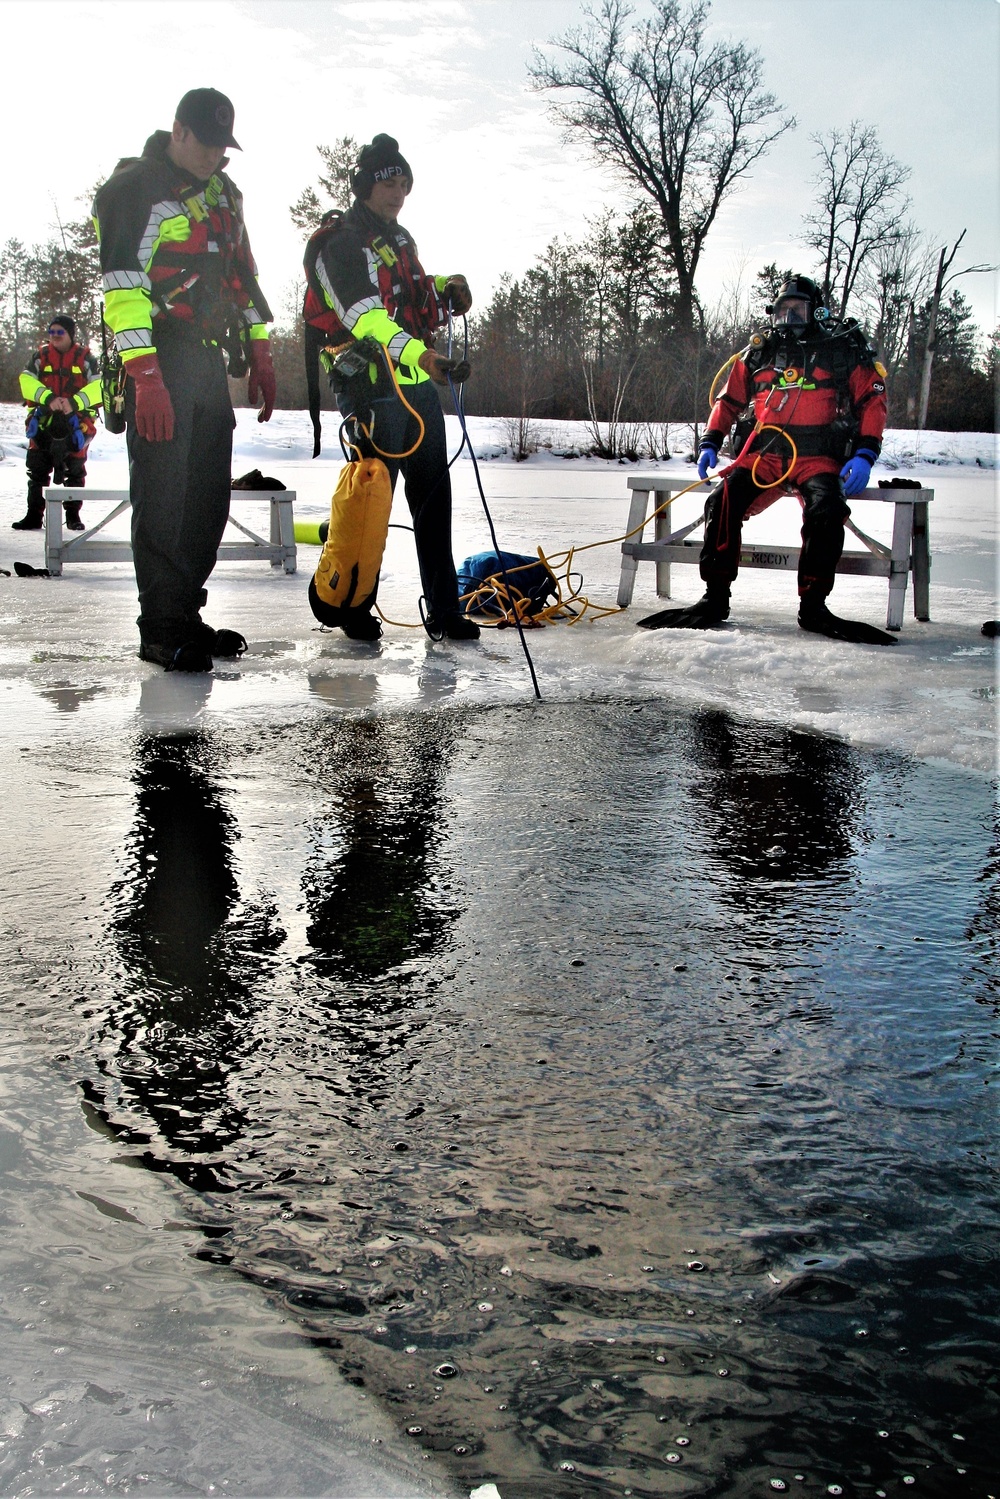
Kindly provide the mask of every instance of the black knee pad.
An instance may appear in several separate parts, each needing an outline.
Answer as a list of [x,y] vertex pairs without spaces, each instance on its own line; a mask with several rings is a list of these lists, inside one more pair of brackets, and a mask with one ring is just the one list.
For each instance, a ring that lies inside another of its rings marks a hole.
[[29,474],[34,481],[41,484],[47,483],[52,470],[52,462],[50,454],[43,449],[28,449],[26,457],[26,464]]
[[844,497],[842,483],[838,474],[819,474],[806,481],[800,488],[804,503],[804,519],[827,524],[832,523],[840,525],[850,516],[850,510]]

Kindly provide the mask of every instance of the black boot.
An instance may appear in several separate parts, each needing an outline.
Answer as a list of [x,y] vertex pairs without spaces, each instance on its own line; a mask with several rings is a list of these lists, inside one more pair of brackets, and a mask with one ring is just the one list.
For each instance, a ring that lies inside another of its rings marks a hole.
[[177,644],[170,642],[141,642],[138,654],[141,660],[161,665],[168,671],[192,672],[196,673],[213,671],[213,661],[201,641],[193,640]]
[[357,609],[342,609],[339,623],[346,636],[352,640],[371,643],[382,637],[381,620],[368,609],[359,608]]
[[807,593],[801,597],[798,618],[799,626],[809,632],[819,634],[832,639],[852,643],[862,643],[883,646],[894,646],[898,643],[895,635],[861,622],[842,619],[832,614],[827,608],[825,598],[812,597]]
[[652,630],[664,628],[677,629],[706,629],[721,624],[730,616],[730,588],[724,584],[709,584],[704,595],[693,605],[684,608],[664,610],[638,621],[638,627]]
[[466,615],[458,612],[439,618],[428,616],[424,622],[426,631],[432,640],[439,641],[445,638],[455,641],[478,640],[481,634],[479,626]]
[[45,506],[41,489],[29,483],[26,515],[22,519],[13,523],[11,528],[21,531],[42,529],[43,525]]
[[226,659],[234,659],[240,657],[248,648],[247,640],[241,633],[224,628],[215,629],[199,618],[193,639],[204,647],[213,658]]
[[64,506],[65,524],[68,530],[82,531],[86,528],[81,517],[82,501],[65,501]]

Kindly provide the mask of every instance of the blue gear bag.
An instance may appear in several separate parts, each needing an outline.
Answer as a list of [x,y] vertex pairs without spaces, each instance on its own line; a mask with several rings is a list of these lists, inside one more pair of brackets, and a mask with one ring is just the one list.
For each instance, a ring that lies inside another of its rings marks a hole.
[[502,587],[501,565],[507,572],[510,588],[530,600],[529,615],[536,614],[546,607],[549,598],[558,599],[557,581],[548,567],[536,557],[504,551],[488,551],[466,558],[457,569],[460,604],[465,613],[501,617],[508,612],[503,603],[483,587],[487,580],[499,574]]

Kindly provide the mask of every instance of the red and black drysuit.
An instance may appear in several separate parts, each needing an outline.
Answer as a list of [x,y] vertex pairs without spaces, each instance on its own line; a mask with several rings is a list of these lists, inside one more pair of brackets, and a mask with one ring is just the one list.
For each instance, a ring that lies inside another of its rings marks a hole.
[[[41,344],[26,367],[21,379],[22,392],[30,392],[39,399],[26,397],[29,407],[25,430],[30,439],[26,459],[28,474],[28,516],[40,522],[44,514],[44,490],[53,477],[68,488],[81,488],[85,486],[87,450],[97,427],[92,412],[98,400],[99,365],[89,348],[72,343],[62,352],[47,341]],[[48,410],[48,402],[55,398],[68,399],[74,408],[72,422],[65,414]],[[81,501],[66,501],[64,508],[68,520],[79,521]],[[87,395],[83,403],[73,399],[86,389]],[[41,386],[51,393],[43,405]]]
[[[785,493],[797,491],[803,511],[798,579],[798,593],[819,600],[830,594],[844,543],[844,522],[850,515],[839,472],[846,461],[863,449],[878,458],[887,412],[884,374],[860,328],[850,326],[830,333],[820,331],[799,336],[780,327],[755,337],[745,354],[736,359],[725,386],[714,405],[700,446],[718,451],[738,417],[750,406],[756,422],[785,430],[795,442],[796,459],[789,469],[793,450],[779,432],[764,429],[745,444],[735,464],[708,498],[705,540],[700,556],[700,574],[708,585],[728,587],[738,574],[743,519],[766,509]],[[759,454],[755,480],[751,471]]]
[[[330,345],[367,337],[379,341],[394,364],[407,401],[419,412],[424,424],[424,437],[412,455],[400,460],[384,459],[394,488],[398,472],[403,473],[405,497],[411,513],[422,588],[430,617],[439,621],[459,614],[458,589],[451,540],[452,497],[444,418],[436,387],[417,361],[434,342],[434,333],[448,320],[444,291],[447,276],[429,276],[421,266],[414,241],[400,224],[386,221],[357,200],[321,240],[313,271],[307,275],[306,320],[321,329]],[[414,419],[402,405],[379,362],[336,393],[343,416],[358,415],[383,453],[403,453],[415,443],[419,430]],[[367,456],[381,456],[364,437],[360,439]]]

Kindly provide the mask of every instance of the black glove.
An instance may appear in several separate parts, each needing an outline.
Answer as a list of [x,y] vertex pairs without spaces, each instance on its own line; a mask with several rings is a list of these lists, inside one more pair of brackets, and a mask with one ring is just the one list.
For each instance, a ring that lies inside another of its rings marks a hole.
[[471,292],[465,277],[461,275],[450,276],[445,285],[443,294],[446,304],[450,306],[453,312],[460,316],[466,314],[471,309],[472,303]]
[[419,359],[418,364],[436,384],[447,385],[449,375],[453,381],[461,382],[469,377],[470,367],[467,361],[458,361],[439,354],[434,349],[427,349]]

